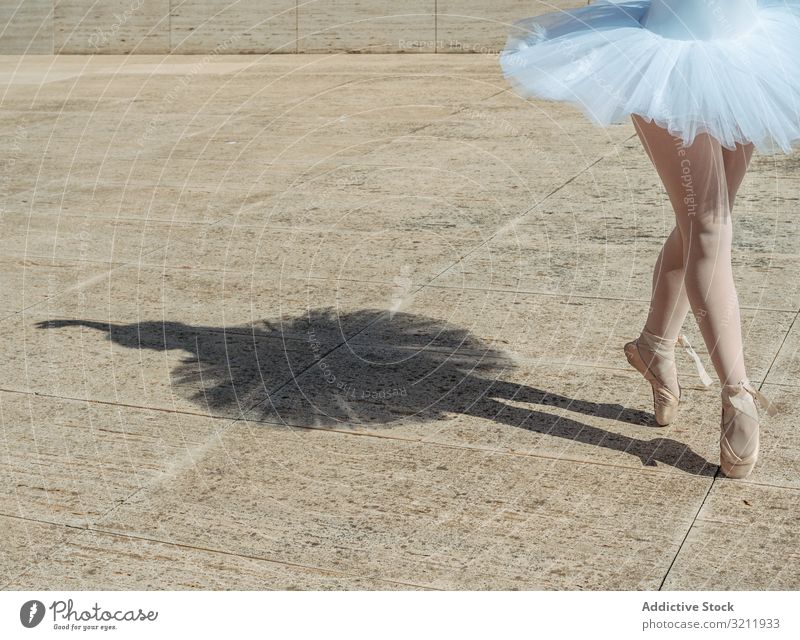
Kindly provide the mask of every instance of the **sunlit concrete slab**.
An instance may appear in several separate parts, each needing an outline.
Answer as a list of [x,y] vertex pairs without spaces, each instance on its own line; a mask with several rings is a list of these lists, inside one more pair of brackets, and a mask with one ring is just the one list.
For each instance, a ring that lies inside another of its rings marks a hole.
[[666,590],[797,590],[800,585],[800,558],[796,551],[798,540],[798,508],[800,504],[800,493],[796,487],[791,489],[722,480],[715,484],[703,506],[664,584]]
[[31,521],[47,522],[76,527],[85,527],[123,502],[156,478],[169,470],[174,457],[213,438],[225,421],[166,410],[158,411],[125,407],[115,402],[72,400],[54,395],[0,392],[3,419],[1,479],[6,490],[0,499],[0,512]]
[[[326,570],[207,549],[189,545],[177,545],[171,542],[93,531],[68,530],[64,541],[52,554],[34,559],[24,571],[14,577],[3,587],[12,590],[51,590],[54,583],[66,590],[202,590],[362,590],[379,591],[417,589],[425,587],[386,580],[366,578],[346,572]],[[125,558],[124,565],[120,566],[120,556]]]
[[[683,535],[708,488],[710,478],[651,476],[615,467],[496,455],[490,453],[316,431],[292,432],[239,421],[226,430],[223,441],[200,460],[187,458],[185,467],[160,485],[139,494],[96,525],[104,530],[183,544],[187,542],[214,549],[437,588],[656,588],[678,548]],[[590,496],[575,489],[589,480],[594,488]]]

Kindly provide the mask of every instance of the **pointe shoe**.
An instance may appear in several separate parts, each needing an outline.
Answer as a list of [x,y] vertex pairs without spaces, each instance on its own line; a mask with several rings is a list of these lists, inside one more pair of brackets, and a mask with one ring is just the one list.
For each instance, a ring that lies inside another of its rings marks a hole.
[[736,385],[723,385],[721,395],[722,403],[720,445],[720,467],[726,477],[737,479],[746,478],[751,472],[758,458],[759,450],[759,415],[756,402],[766,409],[769,415],[776,415],[777,408],[745,378]]
[[[712,383],[699,357],[683,334],[673,341],[653,334],[645,329],[637,339],[624,345],[624,352],[629,363],[640,372],[651,385],[653,394],[655,419],[658,426],[667,426],[673,422],[680,402],[681,388],[677,379],[677,370],[674,363],[674,348],[676,344],[684,347],[695,362],[699,374],[704,386],[709,387]],[[673,392],[670,387],[653,372],[650,367],[655,358],[661,358],[672,363],[672,387],[678,387],[678,396]]]

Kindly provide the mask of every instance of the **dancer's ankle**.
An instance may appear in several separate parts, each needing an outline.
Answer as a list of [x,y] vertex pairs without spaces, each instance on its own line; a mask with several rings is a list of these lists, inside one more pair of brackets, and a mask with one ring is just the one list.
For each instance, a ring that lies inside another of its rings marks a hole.
[[668,343],[675,343],[680,335],[680,330],[673,336],[668,330],[652,330],[646,322],[641,333],[646,335],[654,339]]
[[721,379],[721,388],[730,391],[734,391],[739,388],[747,386],[751,384],[747,375],[733,375],[728,377],[725,379]]
[[[645,364],[662,383],[669,388],[672,393],[677,396],[681,393],[677,378],[677,371],[675,361],[675,349],[677,338],[671,339],[655,334],[645,327],[642,331],[637,342],[640,352]],[[644,352],[650,355],[645,357]]]
[[646,326],[642,330],[639,337],[639,344],[652,353],[667,360],[674,360],[674,351],[677,341],[677,336],[674,338],[665,337],[652,332]]

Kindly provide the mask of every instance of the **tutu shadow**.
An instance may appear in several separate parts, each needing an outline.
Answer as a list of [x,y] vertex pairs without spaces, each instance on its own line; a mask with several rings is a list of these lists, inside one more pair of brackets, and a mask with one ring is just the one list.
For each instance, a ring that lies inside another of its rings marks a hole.
[[[178,349],[188,354],[171,374],[172,388],[213,415],[237,416],[298,427],[354,429],[389,427],[394,423],[434,423],[464,414],[540,434],[542,439],[554,437],[628,453],[650,467],[660,462],[696,475],[713,476],[716,467],[682,443],[668,438],[640,439],[608,431],[562,415],[566,411],[640,425],[654,425],[651,414],[617,405],[571,398],[506,379],[517,366],[509,354],[493,348],[464,329],[426,316],[366,309],[337,315],[333,309],[314,309],[302,316],[259,321],[250,326],[216,327],[157,321],[120,324],[71,319],[40,322],[38,328],[84,327],[108,333],[107,338],[124,347],[162,351]],[[560,414],[537,410],[533,406],[558,408]]]

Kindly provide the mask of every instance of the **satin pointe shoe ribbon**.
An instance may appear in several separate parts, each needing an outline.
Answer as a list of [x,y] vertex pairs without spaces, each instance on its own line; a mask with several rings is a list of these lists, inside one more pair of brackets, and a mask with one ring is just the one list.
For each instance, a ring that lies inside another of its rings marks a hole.
[[[761,392],[751,384],[749,380],[745,380],[735,385],[727,385],[732,389],[742,389],[752,396],[754,401],[767,411],[768,415],[773,416],[779,412],[777,407]],[[728,394],[728,399],[732,405],[739,411],[747,413],[748,402],[742,394],[738,392]]]
[[701,381],[706,388],[710,386],[714,383],[708,374],[699,356],[691,346],[684,334],[680,334],[676,342],[685,349],[687,353],[694,361]]

